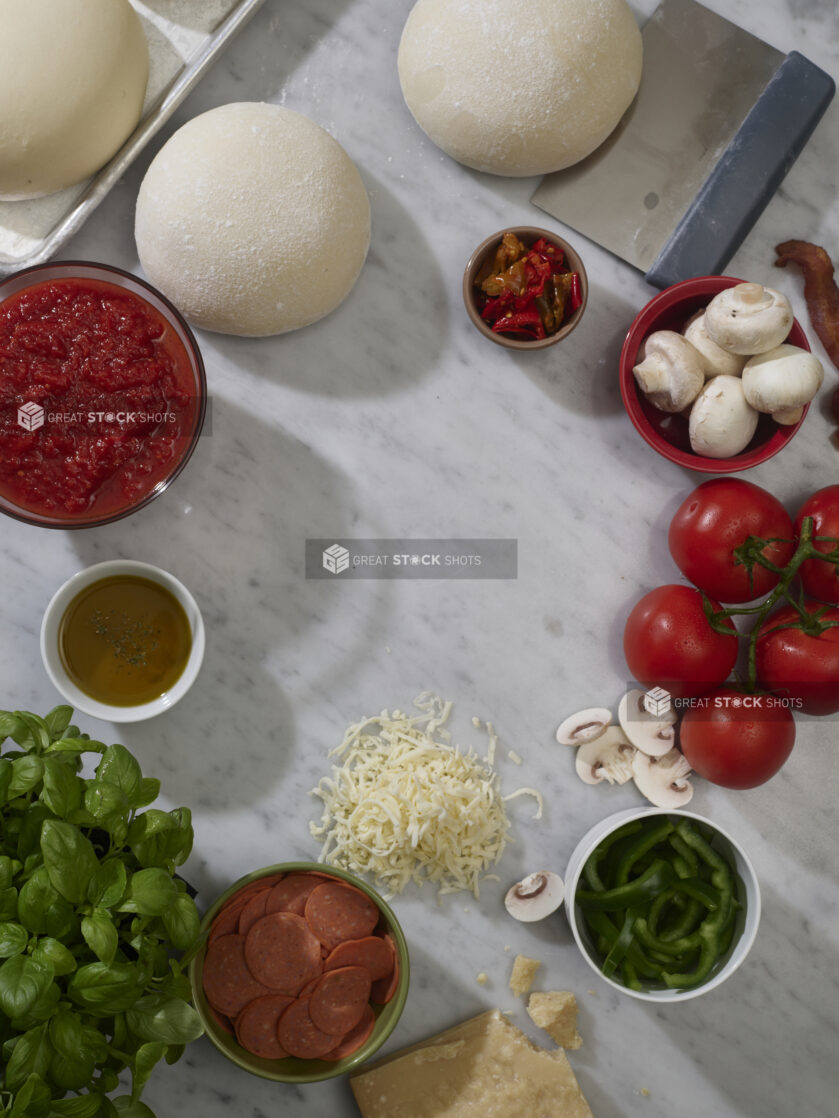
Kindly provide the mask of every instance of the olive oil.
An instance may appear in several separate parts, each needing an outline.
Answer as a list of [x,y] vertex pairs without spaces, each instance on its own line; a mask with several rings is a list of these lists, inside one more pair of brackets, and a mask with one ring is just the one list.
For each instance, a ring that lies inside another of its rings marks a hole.
[[133,575],[116,575],[96,582],[82,590],[69,604],[60,623],[58,636],[59,652],[65,670],[79,688],[97,701],[114,706],[134,706],[153,701],[171,689],[186,667],[192,647],[192,635],[189,621],[181,604],[169,590],[153,580]]

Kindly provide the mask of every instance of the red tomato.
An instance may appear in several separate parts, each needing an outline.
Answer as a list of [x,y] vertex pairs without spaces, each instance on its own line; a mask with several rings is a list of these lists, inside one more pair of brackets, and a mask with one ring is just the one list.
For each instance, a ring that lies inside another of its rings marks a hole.
[[[786,606],[769,616],[761,626],[756,645],[756,659],[757,679],[762,687],[790,699],[794,709],[818,716],[839,712],[839,627],[828,628],[817,636],[809,635],[799,628],[778,628],[796,621],[798,614],[793,606]],[[809,614],[825,608],[823,620],[839,623],[839,609],[827,607],[818,602],[806,601],[806,607]]]
[[669,528],[669,545],[672,557],[683,574],[707,594],[727,603],[742,603],[768,594],[778,582],[778,576],[758,564],[754,564],[751,581],[746,566],[735,565],[734,550],[742,545],[750,535],[779,541],[762,549],[762,554],[777,566],[783,567],[789,562],[794,549],[792,521],[781,503],[767,491],[749,482],[736,478],[719,478],[706,481],[693,491],[676,512]]
[[[679,585],[666,585],[649,592],[635,606],[628,617],[624,632],[624,652],[631,674],[647,688],[660,685],[677,698],[697,696],[715,688],[727,678],[734,666],[738,651],[738,637],[730,620],[731,636],[715,632],[705,616],[701,593],[696,589]],[[713,609],[720,609],[718,602],[712,602]]]
[[680,746],[685,757],[698,774],[715,784],[734,789],[752,788],[766,782],[782,767],[792,750],[795,738],[795,726],[791,711],[775,696],[747,694],[733,687],[723,687],[702,698],[683,715],[680,725]]
[[[839,485],[832,485],[817,491],[803,505],[795,520],[795,533],[798,538],[804,517],[809,516],[813,518],[813,535],[839,538]],[[811,559],[804,562],[798,570],[806,595],[834,604],[839,604],[839,579],[836,566],[821,560]],[[832,550],[835,545],[824,542],[815,544],[818,550],[826,552]]]

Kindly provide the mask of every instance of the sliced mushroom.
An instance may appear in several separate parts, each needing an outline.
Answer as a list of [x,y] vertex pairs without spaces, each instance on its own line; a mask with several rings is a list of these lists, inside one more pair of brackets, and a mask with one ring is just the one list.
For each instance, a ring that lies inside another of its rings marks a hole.
[[712,340],[729,352],[747,356],[766,352],[781,344],[788,335],[793,323],[793,314],[789,301],[782,293],[755,283],[742,283],[719,292],[709,303],[704,316],[705,327]]
[[558,909],[564,898],[564,883],[558,875],[550,871],[538,871],[528,875],[508,890],[504,902],[508,913],[516,919],[523,922],[533,922],[543,919]]
[[677,713],[671,709],[661,714],[650,713],[645,706],[646,693],[636,688],[627,692],[621,700],[618,711],[618,717],[622,730],[631,744],[647,755],[656,757],[666,755],[675,745],[675,724],[677,720]]
[[612,722],[612,713],[607,708],[587,708],[567,718],[561,723],[556,732],[556,739],[558,743],[575,747],[599,737]]
[[588,784],[597,784],[605,780],[609,783],[623,784],[632,778],[632,760],[636,751],[620,728],[611,726],[597,738],[581,745],[576,754],[576,771],[581,780]]
[[662,330],[650,334],[645,340],[639,352],[639,362],[632,370],[640,388],[650,402],[658,409],[670,413],[681,412],[694,400],[702,388],[705,380],[703,361],[698,352],[679,334],[673,331]]
[[708,381],[694,402],[689,416],[689,434],[691,447],[695,453],[717,459],[727,458],[742,452],[753,437],[759,418],[758,413],[746,400],[742,378],[720,375]]
[[675,748],[660,757],[651,757],[639,751],[635,754],[632,764],[632,775],[637,788],[654,806],[665,809],[673,809],[685,806],[692,798],[693,788],[688,779],[691,772],[690,765],[681,753]]
[[824,372],[821,362],[810,352],[789,344],[783,344],[769,351],[750,358],[746,363],[742,376],[743,389],[747,402],[759,412],[784,415],[791,409],[803,407],[814,398],[822,384]]
[[683,336],[699,353],[702,359],[706,380],[718,375],[740,376],[746,359],[745,355],[738,355],[724,349],[711,338],[706,329],[703,311],[699,311],[688,322],[683,330]]

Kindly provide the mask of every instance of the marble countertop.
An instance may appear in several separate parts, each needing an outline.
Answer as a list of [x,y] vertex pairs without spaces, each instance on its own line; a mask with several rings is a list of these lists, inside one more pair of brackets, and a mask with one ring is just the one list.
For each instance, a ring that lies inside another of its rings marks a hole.
[[[537,822],[526,797],[509,804],[516,840],[479,900],[410,891],[393,902],[411,945],[413,979],[407,1007],[387,1049],[394,1050],[495,1005],[536,1036],[506,985],[514,953],[541,958],[540,987],[575,991],[585,1045],[570,1058],[596,1118],[829,1118],[836,1113],[839,1018],[839,886],[836,868],[836,720],[799,719],[797,747],[783,771],[763,788],[737,793],[698,782],[691,806],[739,837],[755,863],[763,891],[764,916],[750,959],[726,984],[701,998],[663,1009],[634,1001],[601,983],[577,953],[564,920],[533,929],[509,921],[500,902],[506,886],[534,867],[564,867],[579,836],[604,815],[641,802],[634,788],[583,787],[573,774],[572,756],[552,738],[560,717],[587,704],[615,705],[627,679],[619,643],[624,617],[643,591],[678,578],[666,547],[666,525],[698,477],[662,460],[640,440],[621,407],[616,370],[621,340],[635,313],[653,294],[639,273],[529,205],[534,180],[506,180],[471,172],[440,153],[417,128],[400,95],[394,56],[410,0],[269,0],[179,111],[163,135],[195,114],[228,101],[265,99],[304,112],[331,131],[359,165],[373,204],[373,240],[368,262],[350,299],[320,325],[267,341],[200,334],[212,398],[211,422],[191,463],[172,488],[140,514],[102,529],[55,534],[6,520],[0,526],[0,705],[44,712],[59,700],[40,662],[37,631],[48,598],[71,573],[100,559],[130,557],[164,566],[187,582],[203,609],[209,643],[202,675],[177,708],[153,721],[117,729],[83,717],[78,722],[97,737],[124,742],[163,783],[166,803],[193,807],[197,843],[186,870],[204,905],[241,874],[274,862],[318,855],[307,828],[319,805],[309,795],[348,723],[432,689],[455,703],[455,737],[481,746],[472,715],[492,720],[501,738],[498,766],[505,789],[534,784],[545,791],[545,816]],[[591,288],[586,318],[568,340],[542,353],[514,355],[479,338],[461,306],[460,273],[475,244],[498,228],[519,222],[546,225],[572,240],[585,257]],[[518,578],[506,581],[317,581],[304,578],[304,542],[311,537],[498,537],[518,539]],[[157,1069],[143,1097],[158,1115],[338,1118],[358,1113],[344,1080],[297,1089],[254,1079],[230,1064],[203,1038],[174,1066]],[[777,284],[807,323],[799,275],[772,269],[773,245],[789,237],[816,241],[839,257],[839,106],[836,101],[730,266],[730,273]],[[836,76],[839,72],[839,11],[831,0],[707,0],[707,5],[784,50],[796,48]],[[789,449],[747,475],[795,509],[808,492],[838,479],[826,390]],[[134,199],[159,137],[62,254],[139,269],[132,233]],[[831,389],[837,373],[810,332]],[[655,0],[632,4],[643,19]]]

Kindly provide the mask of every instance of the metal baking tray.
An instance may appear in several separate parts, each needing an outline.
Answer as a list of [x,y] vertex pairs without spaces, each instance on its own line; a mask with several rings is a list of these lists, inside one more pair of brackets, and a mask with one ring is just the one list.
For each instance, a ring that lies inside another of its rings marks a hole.
[[150,71],[143,114],[136,128],[110,162],[88,181],[36,200],[0,201],[0,277],[49,259],[75,234],[135,159],[189,93],[233,37],[265,0],[131,0],[141,19],[149,41]]

